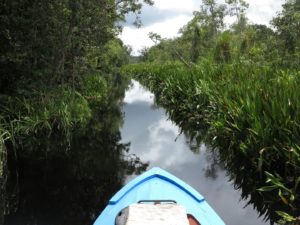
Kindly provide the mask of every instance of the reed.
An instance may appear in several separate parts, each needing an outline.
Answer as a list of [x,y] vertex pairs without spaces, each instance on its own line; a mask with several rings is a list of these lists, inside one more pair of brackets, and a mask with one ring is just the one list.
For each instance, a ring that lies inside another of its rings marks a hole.
[[158,103],[166,107],[171,119],[175,121],[182,129],[198,142],[204,141],[217,149],[237,187],[242,187],[242,197],[246,198],[250,196],[256,208],[263,214],[272,221],[289,220],[296,223],[296,218],[300,213],[300,192],[298,186],[300,179],[300,96],[300,72],[295,70],[280,70],[266,66],[258,66],[250,63],[216,64],[209,62],[204,62],[190,69],[179,63],[173,63],[161,65],[155,64],[142,64],[130,65],[124,68],[123,72],[132,75],[148,88],[155,93]]

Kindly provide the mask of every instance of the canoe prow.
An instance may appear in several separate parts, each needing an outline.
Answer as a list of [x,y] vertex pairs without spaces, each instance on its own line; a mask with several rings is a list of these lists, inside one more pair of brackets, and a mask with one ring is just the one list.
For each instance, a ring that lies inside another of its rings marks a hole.
[[95,222],[94,225],[115,225],[116,216],[125,208],[142,200],[145,201],[153,201],[158,200],[163,201],[174,200],[176,203],[185,207],[187,214],[191,215],[199,221],[201,225],[224,225],[224,223],[211,207],[207,203],[202,195],[198,193],[195,189],[173,175],[157,167],[154,167],[131,181],[126,185],[112,197],[107,206]]
[[125,196],[136,187],[141,185],[145,182],[149,182],[151,179],[155,179],[156,178],[166,182],[168,182],[172,184],[182,191],[186,193],[191,197],[195,199],[195,201],[199,202],[204,201],[204,197],[199,194],[198,192],[176,177],[169,173],[163,170],[158,167],[155,167],[136,178],[129,183],[113,196],[111,200],[109,202],[110,205],[116,204]]

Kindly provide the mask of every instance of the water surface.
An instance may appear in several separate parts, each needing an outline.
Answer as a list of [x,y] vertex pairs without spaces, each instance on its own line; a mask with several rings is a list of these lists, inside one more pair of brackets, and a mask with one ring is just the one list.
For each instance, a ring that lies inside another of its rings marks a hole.
[[[131,142],[130,153],[135,154],[144,162],[149,162],[149,168],[158,166],[172,173],[192,186],[202,194],[224,221],[227,225],[259,225],[266,224],[256,211],[250,205],[246,207],[247,201],[241,199],[239,191],[234,188],[232,182],[228,181],[226,173],[219,164],[217,159],[204,144],[195,151],[191,151],[187,139],[184,135],[180,135],[180,129],[169,120],[164,109],[154,105],[154,96],[137,82],[133,80],[133,85],[126,93],[124,100],[125,104],[123,108],[124,114],[124,125],[121,131],[123,142]],[[134,177],[127,177],[127,182]]]
[[209,149],[204,145],[191,151],[186,138],[180,134],[180,129],[167,118],[165,110],[154,105],[154,99],[153,95],[141,87],[137,82],[133,82],[133,86],[126,92],[122,113],[122,101],[127,83],[120,85],[114,85],[116,89],[105,106],[95,106],[92,119],[86,127],[72,131],[69,142],[58,130],[49,134],[41,132],[25,139],[22,148],[16,150],[16,155],[8,142],[7,178],[4,195],[4,208],[0,212],[4,217],[4,225],[91,225],[104,208],[111,197],[127,182],[136,174],[145,170],[147,161],[150,167],[158,166],[169,171],[183,180],[200,192],[223,219],[227,225],[246,225],[265,224],[258,217],[258,213],[252,209],[251,205],[244,208],[246,201],[240,200],[240,192],[234,189],[225,172]]

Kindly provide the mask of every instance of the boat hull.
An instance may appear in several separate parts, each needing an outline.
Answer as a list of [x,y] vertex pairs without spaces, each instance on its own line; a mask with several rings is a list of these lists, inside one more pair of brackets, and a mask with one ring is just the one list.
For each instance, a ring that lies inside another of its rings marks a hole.
[[153,201],[156,200],[174,200],[178,204],[184,206],[188,214],[192,215],[199,221],[201,225],[223,225],[225,224],[221,219],[205,200],[203,196],[190,186],[171,174],[161,169],[156,167],[139,176],[131,181],[112,197],[107,206],[95,222],[94,225],[115,225],[115,219],[119,212],[130,205],[140,201],[149,200]]

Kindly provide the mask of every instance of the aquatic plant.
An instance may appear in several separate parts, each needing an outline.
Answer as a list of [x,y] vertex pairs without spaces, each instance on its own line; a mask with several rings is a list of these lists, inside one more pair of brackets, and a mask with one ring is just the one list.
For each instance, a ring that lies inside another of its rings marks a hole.
[[300,171],[300,94],[298,90],[300,85],[300,71],[288,69],[281,70],[248,62],[227,64],[215,64],[208,61],[202,61],[202,63],[190,69],[179,63],[160,64],[144,64],[130,65],[123,68],[123,72],[133,76],[155,93],[158,103],[166,107],[171,119],[175,121],[185,133],[189,133],[192,138],[199,142],[204,141],[219,151],[220,159],[224,161],[230,176],[234,181],[237,188],[242,188],[242,197],[247,198],[251,197],[249,201],[264,215],[272,221],[278,221],[282,218],[294,218],[300,214],[300,194],[298,186]]

